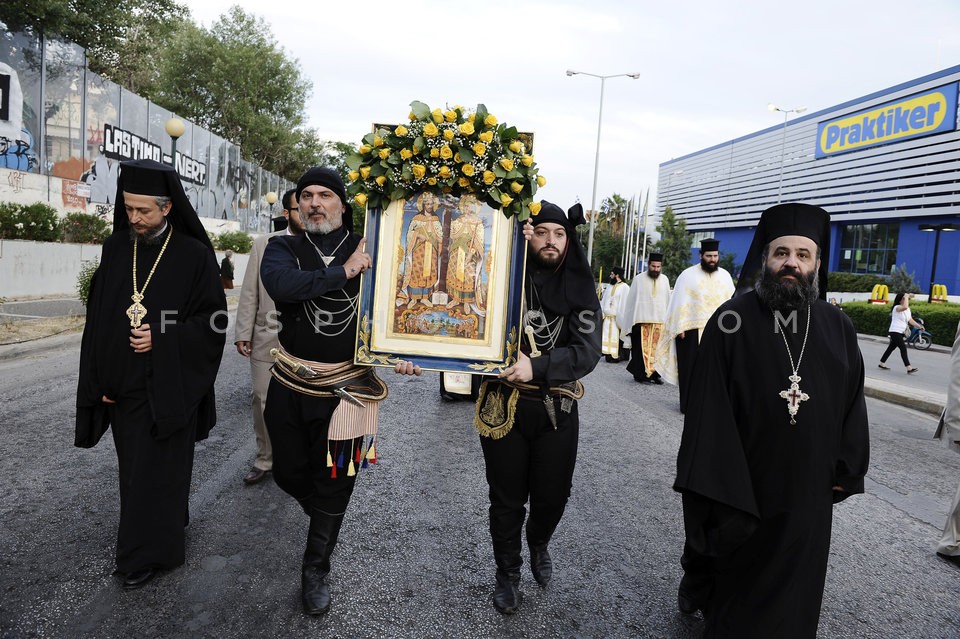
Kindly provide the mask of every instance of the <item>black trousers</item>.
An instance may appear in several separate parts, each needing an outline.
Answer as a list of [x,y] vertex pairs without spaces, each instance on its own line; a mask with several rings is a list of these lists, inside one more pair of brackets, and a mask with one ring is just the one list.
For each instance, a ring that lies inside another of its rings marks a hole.
[[681,411],[685,412],[690,379],[694,368],[699,341],[699,329],[692,329],[685,331],[685,338],[675,338],[677,354],[678,381]]
[[147,568],[169,569],[182,565],[185,560],[185,527],[188,522],[188,509],[196,433],[196,422],[164,439],[156,439],[152,433],[153,416],[145,390],[120,396],[116,403],[109,407],[113,437],[118,458],[120,506],[120,518],[117,536],[116,561],[117,571],[124,574]]
[[[356,476],[348,476],[346,467],[337,468],[337,478],[331,477],[332,469],[326,465],[328,450],[327,435],[331,416],[340,398],[315,398],[294,391],[281,384],[275,379],[271,379],[264,414],[265,421],[273,448],[273,475],[278,486],[297,500],[308,514],[315,509],[328,514],[341,514],[345,512],[354,489]],[[330,450],[335,465],[342,453],[347,460],[354,454],[358,441],[332,442]]]
[[551,537],[564,512],[571,490],[578,445],[579,422],[577,404],[561,419],[558,409],[558,426],[555,430],[541,401],[520,399],[517,404],[515,424],[509,433],[500,439],[481,437],[481,445],[484,455],[490,502],[490,529],[495,557],[510,556],[520,559],[521,535],[526,513],[525,504],[530,501],[530,515],[527,521],[527,538],[533,543],[546,543]]
[[880,360],[881,363],[885,363],[887,359],[895,349],[899,349],[904,366],[908,367],[910,366],[904,334],[897,332],[888,332],[889,342],[888,346]]

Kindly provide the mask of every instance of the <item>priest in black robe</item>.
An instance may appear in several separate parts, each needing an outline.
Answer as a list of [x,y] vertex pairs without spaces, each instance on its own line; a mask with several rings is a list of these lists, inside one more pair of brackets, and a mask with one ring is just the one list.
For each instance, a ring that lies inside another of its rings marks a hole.
[[150,160],[121,162],[112,235],[104,243],[100,263],[92,279],[81,346],[75,437],[76,447],[95,447],[108,428],[112,429],[119,465],[120,520],[117,538],[116,571],[126,588],[139,588],[163,570],[177,567],[185,562],[185,534],[195,441],[205,439],[215,422],[214,384],[224,346],[227,322],[226,303],[214,250],[172,167]]
[[682,494],[686,541],[681,561],[684,571],[677,601],[682,612],[689,614],[701,609],[706,621],[705,637],[811,638],[816,636],[830,545],[833,505],[863,490],[868,463],[868,423],[863,390],[864,372],[855,327],[842,311],[824,301],[829,243],[829,216],[822,208],[791,202],[764,211],[742,271],[738,296],[720,306],[706,325],[691,382],[691,395],[700,400],[690,404],[686,414],[674,488]]

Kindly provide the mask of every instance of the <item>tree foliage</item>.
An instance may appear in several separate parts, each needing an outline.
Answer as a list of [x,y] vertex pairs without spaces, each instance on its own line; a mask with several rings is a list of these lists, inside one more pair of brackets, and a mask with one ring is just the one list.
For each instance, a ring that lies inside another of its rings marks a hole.
[[677,218],[671,207],[667,206],[656,228],[661,235],[660,240],[654,244],[652,252],[659,252],[663,254],[662,272],[670,279],[671,284],[675,282],[680,273],[690,265],[692,236],[687,233],[685,220]]
[[243,156],[284,177],[299,176],[303,169],[302,158],[291,157],[293,148],[304,146],[309,155],[314,134],[304,129],[304,106],[312,88],[311,82],[303,78],[298,63],[288,58],[277,42],[267,23],[235,5],[207,30],[192,23],[186,22],[162,51],[163,70],[153,99],[163,106],[237,144]]
[[617,193],[614,193],[603,200],[600,206],[600,213],[597,223],[597,227],[607,229],[614,234],[622,234],[625,220],[626,220],[628,207],[629,202]]
[[595,231],[593,253],[594,275],[597,276],[601,267],[603,268],[605,273],[609,274],[611,268],[615,266],[621,266],[624,249],[624,244],[622,236],[605,229],[601,229],[598,227]]
[[85,48],[90,69],[99,74],[135,92],[142,92],[157,78],[158,66],[155,56],[161,45],[188,16],[187,9],[172,0],[20,0],[0,3],[0,19],[10,31],[27,31],[39,36],[60,38],[74,42]]

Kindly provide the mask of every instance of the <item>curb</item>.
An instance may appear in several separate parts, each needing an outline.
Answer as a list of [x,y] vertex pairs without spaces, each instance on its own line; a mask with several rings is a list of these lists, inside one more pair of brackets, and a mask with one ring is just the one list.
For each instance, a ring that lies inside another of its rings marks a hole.
[[67,332],[60,334],[12,344],[0,345],[0,362],[27,356],[32,356],[61,347],[73,341],[79,349],[82,326],[81,329]]
[[887,384],[871,380],[867,378],[864,383],[864,392],[865,396],[880,400],[938,417],[940,416],[946,403],[946,394],[931,393],[893,384]]

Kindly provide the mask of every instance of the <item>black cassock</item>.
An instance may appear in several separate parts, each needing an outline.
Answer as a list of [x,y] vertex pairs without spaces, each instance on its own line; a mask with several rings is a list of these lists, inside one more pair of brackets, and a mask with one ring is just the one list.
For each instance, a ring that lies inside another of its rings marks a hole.
[[[192,472],[194,442],[206,437],[216,420],[213,388],[225,342],[226,306],[215,255],[199,241],[176,229],[149,283],[142,303],[148,310],[143,322],[151,325],[152,351],[137,355],[129,344],[131,324],[125,310],[131,305],[133,245],[126,231],[114,233],[104,244],[100,266],[92,279],[81,349],[75,439],[76,447],[93,448],[111,425],[118,455],[121,507],[117,549],[117,570],[123,574],[149,567],[171,568],[183,563],[189,489]],[[142,289],[162,246],[138,243],[137,285]],[[101,402],[103,396],[116,400],[116,405]]]
[[706,597],[707,637],[816,637],[830,544],[833,504],[862,491],[869,455],[868,423],[863,390],[863,364],[854,326],[842,311],[818,299],[811,309],[809,338],[798,370],[800,390],[810,398],[800,402],[795,425],[791,425],[786,400],[778,394],[790,388],[791,365],[782,336],[787,336],[795,363],[800,356],[807,322],[806,310],[796,312],[795,332],[789,322],[785,333],[775,332],[775,317],[753,291],[722,304],[707,324],[698,351],[678,459],[678,473],[674,488],[683,494],[686,546],[684,555],[685,579],[697,584],[699,597]]

